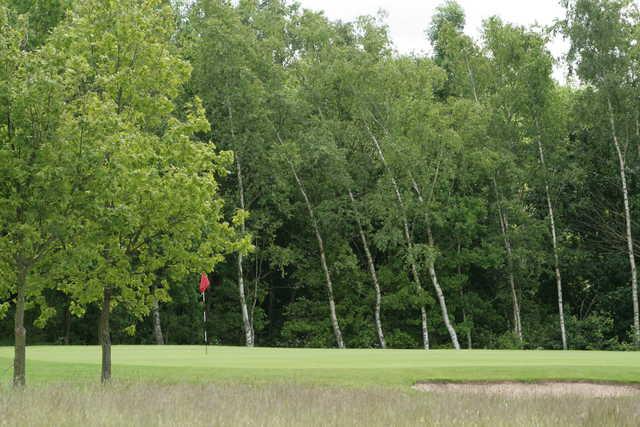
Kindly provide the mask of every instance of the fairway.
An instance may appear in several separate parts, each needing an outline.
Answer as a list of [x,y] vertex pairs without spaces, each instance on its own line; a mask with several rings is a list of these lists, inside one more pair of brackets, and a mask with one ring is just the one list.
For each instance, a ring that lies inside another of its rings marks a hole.
[[[601,352],[561,351],[431,350],[313,349],[209,347],[206,355],[203,346],[113,346],[113,375],[116,380],[148,380],[172,383],[185,382],[213,382],[252,383],[293,382],[330,385],[407,387],[424,380],[485,381],[509,380],[522,381],[555,380],[621,382],[640,383],[640,352]],[[100,349],[96,346],[30,346],[27,352],[27,378],[30,383],[98,381],[100,373]],[[8,383],[11,377],[12,347],[0,347],[0,381]]]

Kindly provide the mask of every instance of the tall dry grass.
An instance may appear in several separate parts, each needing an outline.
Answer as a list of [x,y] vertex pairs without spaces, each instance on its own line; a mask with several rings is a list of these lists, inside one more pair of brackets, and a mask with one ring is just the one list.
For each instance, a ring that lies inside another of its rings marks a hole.
[[140,384],[115,383],[105,387],[97,386],[60,385],[32,386],[18,392],[6,387],[0,389],[0,425],[14,426],[130,426],[134,425],[187,426],[321,426],[355,425],[368,426],[410,426],[415,425],[458,426],[637,426],[640,419],[640,402],[635,398],[522,397],[514,398],[456,393],[434,394],[385,389],[351,389],[296,385],[264,385],[258,386],[223,384],[198,385],[194,384],[178,384],[174,385],[147,383]]

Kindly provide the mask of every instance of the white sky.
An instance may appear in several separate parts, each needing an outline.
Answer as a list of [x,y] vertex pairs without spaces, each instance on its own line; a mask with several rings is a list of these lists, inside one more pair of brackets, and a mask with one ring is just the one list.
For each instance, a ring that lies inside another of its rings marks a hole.
[[[402,53],[419,52],[430,52],[430,47],[424,33],[429,24],[435,8],[445,1],[442,0],[298,0],[305,9],[324,10],[327,17],[333,20],[351,21],[356,17],[362,15],[374,15],[381,9],[388,13],[386,21],[389,26],[392,39],[397,50]],[[515,24],[528,26],[534,24],[549,25],[553,23],[554,19],[563,17],[564,11],[557,0],[457,0],[466,13],[466,33],[478,41],[483,20],[496,14],[505,21]],[[567,50],[567,45],[560,39],[553,42],[549,47],[556,58],[560,56]],[[559,66],[554,74],[557,79],[563,80],[564,70]]]

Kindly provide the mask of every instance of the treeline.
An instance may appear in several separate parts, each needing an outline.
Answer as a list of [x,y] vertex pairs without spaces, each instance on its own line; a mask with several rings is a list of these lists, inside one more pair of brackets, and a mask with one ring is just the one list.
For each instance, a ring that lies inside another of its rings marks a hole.
[[[207,292],[208,334],[219,344],[326,347],[631,349],[640,345],[635,244],[640,156],[640,45],[640,11],[631,0],[563,0],[566,12],[551,29],[525,28],[488,17],[478,41],[464,34],[465,14],[456,2],[445,2],[425,24],[425,46],[432,45],[432,55],[400,55],[394,51],[383,17],[362,17],[353,22],[335,22],[288,1],[212,0],[178,3],[159,0],[6,1],[0,9],[0,263],[1,339],[11,345],[15,328],[16,360],[23,360],[26,324],[30,343],[103,344],[105,358],[111,343],[201,343],[203,305],[198,304],[197,283],[200,271],[209,272],[213,285]],[[552,79],[554,60],[546,47],[551,36],[565,36],[572,44],[567,59],[571,85],[560,85]]]

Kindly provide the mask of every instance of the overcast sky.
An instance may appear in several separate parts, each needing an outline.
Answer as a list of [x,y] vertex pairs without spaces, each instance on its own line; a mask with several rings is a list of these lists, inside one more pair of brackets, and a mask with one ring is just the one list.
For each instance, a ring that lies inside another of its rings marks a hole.
[[[430,52],[430,47],[425,38],[424,31],[427,27],[435,9],[444,0],[297,0],[306,8],[325,11],[326,16],[334,20],[352,21],[356,16],[376,14],[381,9],[388,13],[387,21],[395,48],[402,53],[419,52]],[[528,26],[534,24],[549,25],[557,18],[562,17],[564,13],[557,0],[457,0],[465,10],[467,24],[465,32],[478,40],[482,21],[490,16],[497,15],[507,22]],[[556,57],[564,53],[567,45],[560,40],[555,40],[550,47]],[[557,69],[556,78],[562,79],[563,70]]]

